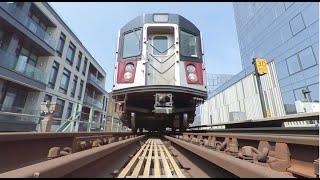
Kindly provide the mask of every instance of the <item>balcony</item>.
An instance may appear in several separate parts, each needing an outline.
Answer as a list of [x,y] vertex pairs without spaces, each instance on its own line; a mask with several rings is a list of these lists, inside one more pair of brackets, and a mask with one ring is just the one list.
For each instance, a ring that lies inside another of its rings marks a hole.
[[54,50],[56,46],[56,42],[52,36],[44,30],[36,23],[24,12],[12,4],[6,3],[0,3],[0,7],[2,8],[8,13],[12,16],[19,22],[25,26],[27,28],[34,34],[39,38],[45,42],[51,47],[52,47]]
[[36,130],[36,126],[40,119],[40,116],[36,113],[39,112],[35,110],[33,111],[28,111],[21,107],[11,106],[7,106],[3,104],[0,104],[0,132],[19,131],[34,131]]
[[84,99],[84,103],[86,103],[90,105],[98,108],[101,109],[103,108],[103,103],[100,103],[102,102],[98,100],[91,97],[86,94],[85,93]]
[[94,82],[93,86],[94,84],[95,86],[95,84],[99,86],[99,89],[100,87],[103,91],[101,92],[104,92],[104,82],[100,80],[94,75],[90,73],[88,76],[89,81],[90,83],[90,80]]
[[[15,56],[1,49],[0,50],[0,66],[7,69],[11,70],[17,73],[32,79],[40,82],[46,84],[46,73],[38,68],[30,65],[26,63],[21,59],[19,59]],[[19,79],[16,77],[12,77],[17,80]]]

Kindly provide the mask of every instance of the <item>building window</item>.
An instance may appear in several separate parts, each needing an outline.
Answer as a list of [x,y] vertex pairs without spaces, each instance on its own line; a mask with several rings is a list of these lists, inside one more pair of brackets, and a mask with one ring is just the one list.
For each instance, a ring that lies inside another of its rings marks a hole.
[[37,16],[34,12],[33,14],[32,10],[34,8],[30,8],[30,10],[28,14],[28,16],[33,20],[30,23],[29,27],[31,31],[32,30],[35,33],[37,33],[38,30],[39,32],[38,27],[41,27],[44,33],[47,29],[47,25],[43,22],[42,22],[38,16],[38,14]]
[[314,65],[316,65],[316,61],[312,50],[311,47],[309,47],[303,50],[304,51],[299,52],[299,58],[303,69],[305,69]]
[[56,51],[61,58],[63,51],[65,43],[66,37],[62,32],[61,33],[58,43]]
[[78,78],[75,74],[73,81],[73,83],[71,93],[71,97],[74,97],[75,95],[76,88],[78,79]]
[[78,95],[78,99],[81,100],[83,88],[84,81],[82,80],[81,79],[80,86]]
[[67,110],[66,117],[67,119],[70,118],[72,112],[73,104],[74,103],[69,102]]
[[88,61],[86,57],[84,63],[84,64],[82,72],[82,73],[85,77],[87,66]]
[[298,59],[297,55],[295,55],[290,57],[285,61],[287,61],[288,69],[290,74],[293,74],[301,70],[301,69]]
[[83,54],[79,51],[77,65],[76,66],[76,70],[79,71],[80,70],[82,55]]
[[297,112],[295,106],[295,98],[293,92],[294,91],[288,91],[283,93],[282,92],[282,97],[286,113],[287,114],[296,114]]
[[70,75],[71,74],[70,71],[69,71],[65,69],[64,69],[61,80],[60,84],[59,91],[65,94],[67,93],[68,85],[69,85]]
[[4,111],[11,112],[20,113],[23,111],[27,97],[28,93],[26,89],[23,87],[11,82],[5,81],[5,83],[3,83],[2,89],[0,92],[0,111]]
[[319,102],[319,83],[318,83],[316,84],[315,84],[308,86],[308,89],[310,92],[311,101],[318,102]]
[[58,63],[54,61],[51,71],[49,80],[48,85],[48,87],[52,88],[53,89],[54,89],[57,76],[59,67],[59,64]]
[[286,61],[282,61],[278,63],[277,62],[276,67],[278,78],[279,80],[289,76],[289,74],[287,66]]
[[307,100],[307,102],[309,98],[307,94],[307,98],[306,96],[307,99],[305,99],[303,92],[304,89],[307,89],[304,87],[302,88],[296,89],[294,90],[295,100],[297,101],[301,100],[299,101],[303,101]]
[[0,49],[2,49],[6,50],[10,42],[12,37],[11,34],[0,29]]
[[289,23],[291,28],[292,34],[293,36],[300,32],[304,29],[305,29],[305,25],[302,18],[301,14],[299,14],[296,16],[292,19],[291,19]]
[[70,41],[70,44],[67,51],[66,59],[71,66],[73,63],[74,58],[75,54],[75,49],[76,49],[75,45],[73,45]]
[[62,118],[64,106],[65,105],[65,101],[61,99],[58,98],[56,101],[56,104],[61,107],[57,109],[59,109],[59,110],[55,112],[54,112],[53,116],[57,118]]
[[34,75],[34,69],[36,66],[38,57],[34,54],[32,53],[28,50],[22,47],[19,55],[18,60],[16,63],[15,70],[22,73],[27,75],[28,76],[33,77]]
[[44,102],[49,101],[51,102],[52,100],[52,96],[51,96],[47,94],[46,94],[44,98]]

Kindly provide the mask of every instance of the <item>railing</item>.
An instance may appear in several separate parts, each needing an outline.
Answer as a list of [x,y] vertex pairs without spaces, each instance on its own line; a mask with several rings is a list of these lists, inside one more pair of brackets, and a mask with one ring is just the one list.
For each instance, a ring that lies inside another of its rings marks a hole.
[[5,121],[10,120],[10,122],[14,123],[21,122],[26,122],[31,123],[38,124],[38,123],[40,119],[40,117],[32,115],[19,113],[4,112],[0,111],[0,121],[5,120]]
[[15,56],[1,49],[0,50],[0,66],[8,69],[13,70],[26,76],[35,80],[39,81],[43,83],[46,83],[46,75],[43,71],[36,67],[30,65],[24,62],[20,59],[19,59]]
[[66,131],[72,132],[74,130],[75,122],[78,121],[81,115],[81,112],[77,112],[74,118],[73,116],[70,117],[61,125],[60,126],[56,131],[57,132],[68,132]]
[[10,4],[5,2],[1,2],[0,5],[0,7],[4,9],[12,16],[36,35],[38,37],[43,40],[50,46],[55,49],[56,45],[56,42],[52,36],[43,29],[36,23],[24,12],[18,8],[13,4]]
[[7,106],[3,104],[0,104],[0,121],[17,122],[17,121],[28,122],[37,124],[38,123],[41,116],[39,116],[40,111],[34,110],[27,110],[22,107],[12,106]]
[[131,131],[131,130],[122,124],[121,120],[115,117],[107,116],[105,124],[104,123],[105,129],[103,129],[107,132],[127,132]]
[[94,115],[91,117],[92,119],[90,123],[90,114],[82,112],[81,115],[81,117],[79,123],[79,128],[78,130],[79,132],[84,131],[98,131],[96,130],[100,131],[101,130],[100,127],[101,129],[101,124],[99,116]]
[[104,83],[93,75],[93,74],[90,73],[89,75],[89,79],[93,81],[99,85],[100,87],[104,89]]
[[93,98],[92,98],[86,94],[85,94],[84,98],[84,102],[99,108],[102,109],[103,107],[103,103],[100,102],[100,101]]

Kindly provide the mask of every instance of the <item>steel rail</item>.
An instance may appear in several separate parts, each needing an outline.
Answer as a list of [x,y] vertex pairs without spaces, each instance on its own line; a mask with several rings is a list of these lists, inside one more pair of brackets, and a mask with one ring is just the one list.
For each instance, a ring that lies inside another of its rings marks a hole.
[[233,137],[238,139],[253,140],[262,141],[281,142],[291,144],[297,144],[315,146],[319,146],[319,136],[317,135],[304,135],[284,134],[277,134],[257,133],[248,134],[246,133],[182,133],[185,135],[207,136],[224,137],[228,137],[232,138]]
[[257,128],[242,128],[218,129],[220,128],[212,129],[196,129],[188,130],[185,132],[190,133],[205,133],[203,132],[210,133],[216,133],[214,132],[224,133],[228,132],[233,133],[260,133],[279,134],[295,134],[314,135],[319,135],[319,127],[259,127]]
[[234,137],[238,139],[251,140],[267,141],[276,142],[280,142],[292,144],[297,144],[315,146],[319,146],[319,136],[317,135],[301,135],[281,134],[277,134],[257,133],[252,134],[244,133],[183,133],[181,134],[188,135],[206,136],[225,137]]
[[26,140],[39,139],[58,138],[69,138],[86,136],[103,135],[129,135],[133,135],[133,133],[129,132],[11,132],[7,133],[0,133],[0,142],[17,141]]
[[165,136],[165,138],[174,143],[182,147],[215,164],[237,176],[244,178],[295,178],[292,176],[290,176],[286,174],[276,171],[245,161],[242,160],[220,152],[213,151],[203,147],[186,142],[183,141],[178,139],[167,136]]
[[145,137],[144,135],[116,142],[98,147],[83,151],[72,154],[54,159],[32,165],[10,171],[0,174],[0,178],[20,178],[43,177],[51,177],[49,178],[57,177],[61,177],[70,173],[77,169],[95,161],[116,151],[122,148],[124,148],[128,145],[138,141]]

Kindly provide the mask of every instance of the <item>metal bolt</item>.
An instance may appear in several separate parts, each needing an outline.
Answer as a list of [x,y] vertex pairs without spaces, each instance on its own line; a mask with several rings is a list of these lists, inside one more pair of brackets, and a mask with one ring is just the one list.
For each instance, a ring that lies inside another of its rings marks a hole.
[[47,156],[48,159],[52,159],[56,158],[60,156],[60,147],[54,147],[50,148],[50,149]]
[[39,172],[35,172],[33,175],[33,178],[39,178],[40,174]]
[[119,170],[115,170],[111,173],[110,174],[114,177],[112,178],[117,178],[115,177],[119,174]]

